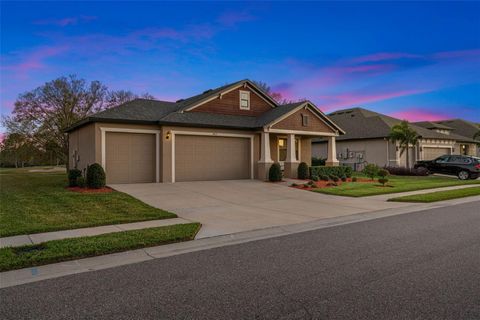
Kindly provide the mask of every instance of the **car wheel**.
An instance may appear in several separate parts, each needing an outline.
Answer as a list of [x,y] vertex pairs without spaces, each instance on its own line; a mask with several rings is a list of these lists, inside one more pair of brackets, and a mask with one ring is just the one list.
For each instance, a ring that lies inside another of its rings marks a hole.
[[465,180],[469,179],[469,172],[464,170],[458,172],[458,175],[457,175],[460,180]]

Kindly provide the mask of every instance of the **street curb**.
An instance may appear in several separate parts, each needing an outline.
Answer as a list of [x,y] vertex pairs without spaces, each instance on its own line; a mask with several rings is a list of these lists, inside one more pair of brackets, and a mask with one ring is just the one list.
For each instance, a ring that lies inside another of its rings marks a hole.
[[185,242],[141,249],[106,255],[41,266],[9,271],[0,273],[0,288],[4,288],[34,282],[80,273],[99,270],[136,263],[182,254],[249,242],[294,234],[354,223],[368,221],[402,214],[413,213],[431,209],[478,201],[480,201],[480,196],[471,197],[424,204],[417,204],[405,207],[360,213],[344,216],[317,220],[304,223],[280,226],[206,238]]

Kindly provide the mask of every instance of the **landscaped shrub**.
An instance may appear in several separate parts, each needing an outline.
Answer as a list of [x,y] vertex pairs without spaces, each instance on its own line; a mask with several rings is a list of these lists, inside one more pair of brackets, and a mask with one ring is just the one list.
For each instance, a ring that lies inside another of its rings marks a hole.
[[81,188],[85,188],[86,186],[86,182],[84,177],[82,176],[81,176],[77,178],[77,186]]
[[325,181],[329,181],[329,176],[327,175],[322,174],[320,177],[320,180]]
[[329,167],[323,166],[313,166],[311,167],[310,168],[310,174],[311,176],[316,175],[320,177],[323,175],[325,176],[329,176],[334,175],[338,177],[345,176],[350,178],[353,172],[352,168],[348,166]]
[[330,177],[332,181],[336,183],[336,182],[340,181],[339,180],[338,176],[334,175],[333,175]]
[[269,181],[273,182],[277,182],[282,180],[282,176],[281,167],[279,163],[273,163],[269,170]]
[[352,177],[352,181],[351,179],[352,182],[357,182],[357,177]]
[[293,187],[295,187],[300,186],[296,183],[292,183],[291,186]]
[[318,186],[314,183],[310,185],[310,187],[316,189],[314,188],[318,188]]
[[372,179],[370,180],[375,180],[373,179],[377,176],[379,169],[379,167],[375,164],[367,164],[363,170],[361,171],[368,177]]
[[391,175],[408,176],[427,176],[429,171],[425,168],[421,167],[416,169],[412,168],[400,167],[385,167],[385,169],[389,171]]
[[306,188],[309,188],[311,185],[308,183],[306,183],[302,185]]
[[325,166],[326,159],[322,158],[320,158],[312,157],[311,165],[314,166]]
[[106,182],[106,178],[105,173],[101,165],[97,163],[95,163],[87,167],[86,181],[87,187],[97,189],[105,187]]
[[71,169],[68,171],[68,175],[69,187],[74,187],[78,186],[77,181],[78,178],[82,176],[82,174],[81,170],[77,169]]
[[378,175],[381,177],[378,180],[378,182],[385,186],[385,185],[389,180],[390,179],[386,178],[389,174],[389,171],[385,169],[382,169],[378,171]]
[[347,177],[345,175],[340,178],[342,182],[346,182],[347,181]]
[[320,178],[316,175],[314,175],[310,178],[314,181],[318,181],[319,179]]
[[298,167],[297,169],[297,173],[298,179],[308,179],[309,175],[309,168],[306,162],[301,162]]

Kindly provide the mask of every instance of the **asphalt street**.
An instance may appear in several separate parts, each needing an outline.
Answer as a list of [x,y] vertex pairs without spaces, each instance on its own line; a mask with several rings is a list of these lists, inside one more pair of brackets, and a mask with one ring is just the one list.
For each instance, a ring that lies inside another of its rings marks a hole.
[[0,319],[456,319],[480,319],[480,201],[470,203],[339,226],[291,235],[174,256],[130,265],[43,281],[0,290]]

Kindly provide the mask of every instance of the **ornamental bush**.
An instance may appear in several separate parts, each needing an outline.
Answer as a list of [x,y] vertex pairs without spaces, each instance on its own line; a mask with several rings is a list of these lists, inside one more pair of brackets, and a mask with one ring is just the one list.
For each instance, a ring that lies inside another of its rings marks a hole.
[[382,184],[382,186],[386,186],[384,185],[390,180],[386,178],[380,178],[379,177],[378,182]]
[[320,180],[325,181],[329,181],[329,176],[327,175],[322,174],[320,177]]
[[353,170],[351,167],[347,166],[330,167],[324,166],[311,166],[310,169],[310,174],[311,176],[316,175],[320,177],[323,175],[325,176],[329,176],[334,175],[338,177],[344,176],[345,175],[347,177],[351,177]]
[[298,167],[297,170],[297,175],[298,179],[308,179],[309,177],[309,168],[306,162],[301,162]]
[[363,170],[362,171],[364,174],[372,180],[377,176],[379,171],[379,167],[375,164],[367,164]]
[[357,177],[352,177],[352,182],[357,182]]
[[269,170],[269,181],[273,182],[277,182],[282,180],[282,176],[281,167],[279,163],[273,163]]
[[317,175],[313,175],[311,178],[312,180],[316,182],[317,180],[318,182],[319,178]]
[[385,169],[382,169],[378,171],[378,177],[379,175],[382,179],[383,178],[389,175],[389,171]]
[[100,164],[96,163],[93,164],[87,167],[86,182],[87,186],[90,188],[99,189],[105,187],[106,181],[106,177],[105,172]]
[[345,175],[340,178],[342,182],[346,182],[347,181],[347,177]]
[[82,174],[81,170],[77,169],[71,169],[68,171],[68,175],[69,187],[74,187],[78,186],[77,179],[82,176]]

